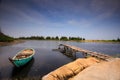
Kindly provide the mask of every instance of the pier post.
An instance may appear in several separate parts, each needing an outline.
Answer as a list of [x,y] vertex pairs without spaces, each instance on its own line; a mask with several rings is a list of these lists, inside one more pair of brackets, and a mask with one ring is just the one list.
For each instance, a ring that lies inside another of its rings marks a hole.
[[85,57],[86,58],[88,54],[86,53],[82,53],[83,57]]

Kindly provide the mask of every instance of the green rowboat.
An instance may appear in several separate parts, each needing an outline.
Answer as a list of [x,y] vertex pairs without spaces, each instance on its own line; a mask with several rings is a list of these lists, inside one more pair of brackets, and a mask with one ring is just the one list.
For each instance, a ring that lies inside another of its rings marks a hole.
[[25,49],[17,53],[13,58],[9,58],[10,62],[12,62],[12,65],[13,63],[16,67],[20,67],[25,65],[26,64],[32,59],[34,54],[35,54],[35,50],[30,48],[26,48],[28,49]]

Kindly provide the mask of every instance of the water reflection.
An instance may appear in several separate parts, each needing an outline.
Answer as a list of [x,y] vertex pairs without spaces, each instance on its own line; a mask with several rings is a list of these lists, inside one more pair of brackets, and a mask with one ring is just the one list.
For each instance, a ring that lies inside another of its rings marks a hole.
[[12,75],[11,78],[14,79],[21,79],[27,77],[28,73],[29,73],[30,69],[32,66],[34,62],[34,58],[32,58],[32,60],[22,67],[18,68],[14,66],[12,71]]
[[[61,48],[60,47],[57,49],[52,49],[52,51],[56,51],[60,52],[64,55],[72,59],[72,60],[76,60],[77,58],[81,58],[86,57],[80,52],[72,51],[71,49],[67,50],[63,48],[65,47]],[[80,53],[79,54],[79,55],[76,54]]]
[[[26,78],[29,80],[28,78],[42,76],[50,72],[63,65],[68,63],[69,62],[73,61],[73,59],[69,58],[66,56],[62,54],[58,51],[52,51],[52,49],[54,49],[58,48],[58,45],[61,44],[66,44],[71,45],[85,49],[102,53],[105,53],[109,55],[116,55],[116,56],[120,55],[120,44],[102,43],[84,43],[78,42],[60,41],[41,41],[33,40],[29,40],[23,43],[13,45],[5,46],[0,46],[0,80],[13,80],[13,77],[16,80],[26,80]],[[20,69],[16,69],[8,60],[8,57],[11,56],[15,55],[18,51],[22,50],[24,48],[34,48],[36,53],[35,52],[34,58],[35,59],[29,62],[26,66]],[[75,58],[79,58],[83,57],[81,53],[76,53]],[[21,79],[23,77],[24,79]],[[20,79],[18,79],[19,77]],[[31,80],[33,79],[29,79]],[[34,80],[36,80],[35,78]]]
[[1,72],[0,73],[0,80],[2,79]]

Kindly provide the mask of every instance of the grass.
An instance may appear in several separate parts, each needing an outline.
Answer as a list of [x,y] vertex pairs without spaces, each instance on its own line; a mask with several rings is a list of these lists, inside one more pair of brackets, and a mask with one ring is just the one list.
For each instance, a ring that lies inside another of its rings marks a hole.
[[2,33],[0,33],[0,42],[10,42],[14,41],[14,38],[13,38]]
[[97,43],[120,43],[120,41],[116,40],[69,40],[67,41],[71,41],[75,42],[73,41],[78,42],[91,42],[94,43],[92,42]]

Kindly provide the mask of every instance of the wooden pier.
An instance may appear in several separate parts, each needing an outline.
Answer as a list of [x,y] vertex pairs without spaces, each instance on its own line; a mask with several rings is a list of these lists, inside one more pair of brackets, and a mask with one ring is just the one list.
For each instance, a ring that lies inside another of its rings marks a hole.
[[104,60],[108,61],[109,60],[113,59],[114,58],[110,56],[105,54],[100,53],[87,50],[80,48],[78,48],[78,47],[65,44],[60,44],[58,48],[58,50],[68,56],[75,57],[76,57],[76,53],[79,52],[81,52],[82,53],[84,57],[90,56],[98,58]]

